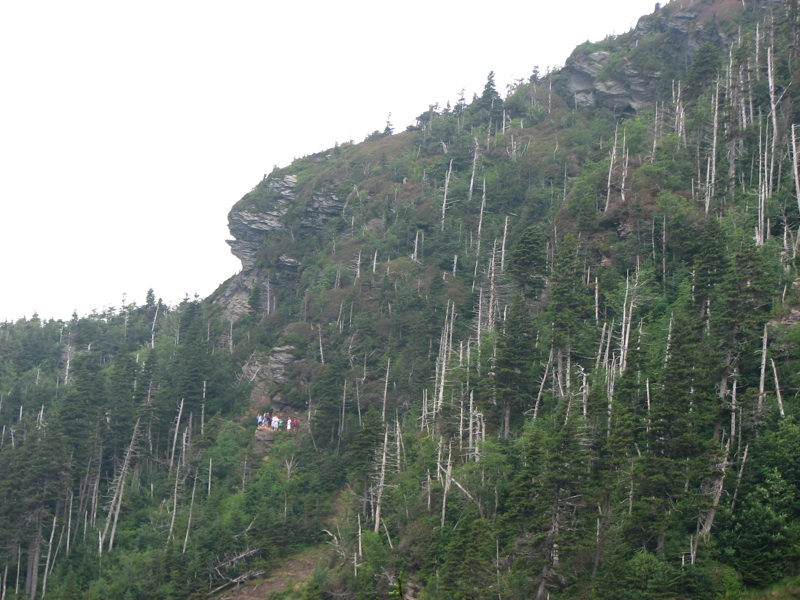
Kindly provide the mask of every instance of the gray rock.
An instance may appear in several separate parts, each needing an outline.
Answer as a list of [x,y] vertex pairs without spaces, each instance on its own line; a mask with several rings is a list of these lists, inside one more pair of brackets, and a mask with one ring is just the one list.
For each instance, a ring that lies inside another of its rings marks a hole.
[[618,113],[633,113],[652,106],[658,97],[659,85],[662,89],[670,83],[661,81],[662,74],[656,70],[642,65],[647,63],[647,58],[634,67],[634,60],[639,44],[643,43],[644,52],[658,52],[663,62],[669,64],[690,65],[697,51],[705,41],[714,41],[725,47],[732,41],[716,28],[705,28],[699,17],[699,11],[705,8],[705,4],[695,4],[679,11],[677,6],[671,10],[668,6],[640,19],[635,29],[622,40],[627,46],[627,52],[623,53],[600,50],[588,53],[579,47],[567,61],[560,74],[566,81],[573,100],[579,107],[598,107],[610,109]]
[[227,241],[233,254],[242,262],[242,268],[245,273],[252,271],[255,267],[258,252],[270,232],[284,228],[286,215],[295,198],[296,176],[290,175],[281,178],[267,179],[235,206],[228,215],[229,229],[234,239]]
[[296,348],[293,346],[273,347],[266,366],[266,379],[273,385],[278,385],[284,383],[289,380],[286,374],[287,368],[293,364],[296,360],[293,352]]

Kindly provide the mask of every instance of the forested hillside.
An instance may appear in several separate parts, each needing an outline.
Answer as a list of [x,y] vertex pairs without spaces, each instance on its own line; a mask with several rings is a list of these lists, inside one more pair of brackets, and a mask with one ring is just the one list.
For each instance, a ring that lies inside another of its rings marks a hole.
[[[285,559],[309,547],[328,548],[313,575],[282,595],[294,598],[735,598],[797,574],[800,567],[800,344],[799,235],[800,13],[796,0],[672,0],[623,35],[578,47],[558,71],[531,74],[500,93],[490,72],[481,94],[444,107],[433,103],[402,133],[387,123],[360,143],[344,143],[267,174],[230,212],[231,248],[244,267],[210,297],[166,307],[150,290],[144,301],[65,321],[33,318],[0,324],[0,571],[4,598],[154,598],[219,597],[279,571]],[[294,431],[256,431],[256,413],[300,420]]]

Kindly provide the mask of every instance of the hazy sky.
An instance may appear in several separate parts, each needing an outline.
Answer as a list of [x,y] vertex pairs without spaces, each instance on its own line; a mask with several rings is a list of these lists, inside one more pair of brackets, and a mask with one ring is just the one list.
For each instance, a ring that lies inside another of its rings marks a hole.
[[562,64],[576,44],[626,32],[654,8],[653,0],[561,0],[550,2],[448,2],[410,0],[396,3],[354,1],[239,1],[217,2],[170,0],[128,2],[71,0],[9,1],[0,5],[0,322],[38,313],[43,318],[69,318],[74,309],[81,315],[126,301],[142,304],[148,287],[171,305],[196,293],[204,297],[241,268],[226,246],[228,209],[273,168],[347,140],[362,141],[372,130],[383,129],[389,112],[396,131],[401,131],[432,103],[455,102],[463,88],[468,99],[481,90],[491,69],[503,96],[507,83]]

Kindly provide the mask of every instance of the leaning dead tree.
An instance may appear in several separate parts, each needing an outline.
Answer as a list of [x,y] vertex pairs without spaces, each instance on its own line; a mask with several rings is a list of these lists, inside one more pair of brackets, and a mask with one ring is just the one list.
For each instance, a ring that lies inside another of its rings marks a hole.
[[138,418],[135,423],[130,443],[127,449],[121,466],[117,475],[111,487],[113,494],[111,502],[109,506],[109,511],[103,531],[100,535],[99,546],[99,553],[102,554],[103,546],[110,527],[111,525],[111,531],[108,540],[108,551],[110,552],[113,548],[113,544],[124,493],[126,479],[136,447],[140,420]]

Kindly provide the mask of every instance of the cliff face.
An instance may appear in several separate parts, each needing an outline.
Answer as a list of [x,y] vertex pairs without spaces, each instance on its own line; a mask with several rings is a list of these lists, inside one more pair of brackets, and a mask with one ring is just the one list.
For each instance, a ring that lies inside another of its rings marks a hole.
[[230,232],[234,239],[227,241],[233,254],[242,262],[242,273],[251,273],[256,265],[257,254],[270,232],[286,228],[285,217],[291,205],[296,200],[295,189],[297,178],[291,174],[283,177],[267,178],[252,192],[243,198],[230,212],[228,216]]
[[[610,109],[618,113],[633,113],[653,105],[662,92],[670,88],[672,81],[683,78],[697,51],[703,43],[710,42],[725,48],[732,42],[731,36],[717,26],[717,20],[722,17],[729,18],[745,9],[739,0],[674,0],[662,8],[657,3],[655,12],[640,19],[635,29],[621,36],[596,44],[584,44],[578,47],[567,60],[559,76],[566,78],[566,86],[577,107],[597,107]],[[770,4],[767,0],[751,3],[751,10],[766,10]]]
[[[330,218],[341,214],[346,202],[324,186],[309,185],[299,191],[297,175],[272,175],[267,177],[233,207],[228,215],[229,229],[233,239],[227,240],[232,252],[242,263],[242,271],[232,278],[217,301],[223,305],[228,318],[237,320],[251,310],[250,301],[255,286],[261,286],[262,307],[269,313],[281,289],[295,282],[302,265],[301,261],[286,253],[278,252],[273,256],[265,255],[265,245],[285,234],[292,238],[312,235],[320,230]],[[270,264],[266,270],[260,262]],[[265,270],[269,272],[269,277],[264,275]]]

